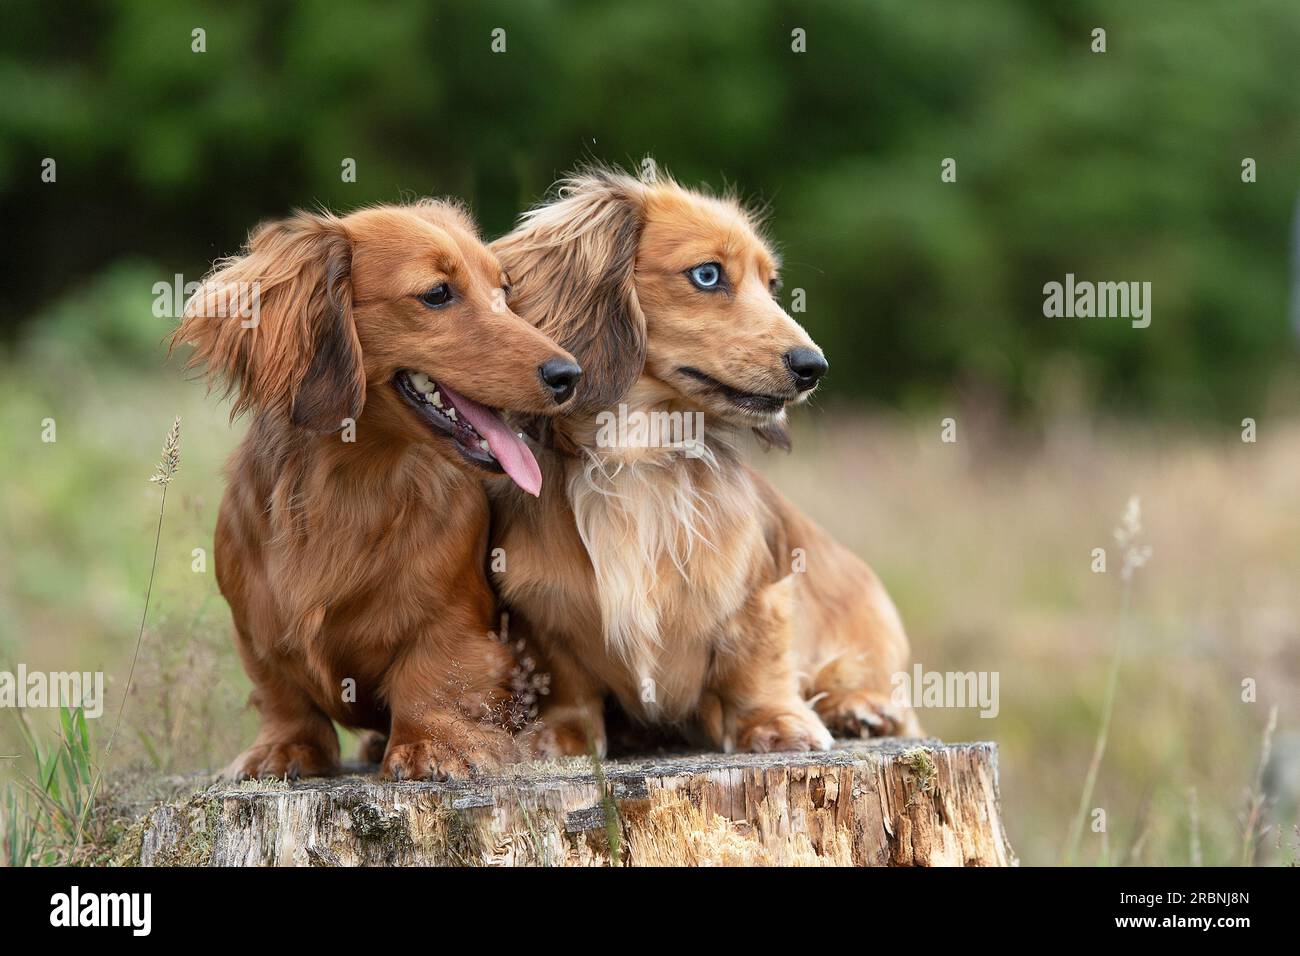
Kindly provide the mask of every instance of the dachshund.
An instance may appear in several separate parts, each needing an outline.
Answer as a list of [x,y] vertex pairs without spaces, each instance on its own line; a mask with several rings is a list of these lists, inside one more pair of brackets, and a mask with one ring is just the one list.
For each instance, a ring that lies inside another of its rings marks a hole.
[[257,738],[225,771],[234,778],[327,775],[339,769],[339,745],[334,723],[364,730],[363,752],[390,779],[446,779],[493,769],[519,755],[510,727],[509,692],[514,657],[493,632],[496,600],[485,576],[489,510],[482,479],[504,474],[526,494],[538,494],[542,476],[528,445],[505,423],[501,410],[546,416],[571,397],[581,371],[571,355],[508,309],[505,274],[465,211],[449,202],[429,201],[365,208],[345,216],[303,212],[255,228],[242,254],[220,261],[190,300],[171,342],[193,344],[188,368],[204,367],[208,381],[235,395],[231,416],[253,413],[246,437],[231,458],[215,533],[216,578],[233,614],[237,645],[261,720]]
[[[789,448],[786,409],[808,398],[829,366],[818,347],[777,302],[778,261],[754,219],[737,201],[686,189],[660,173],[648,181],[596,166],[565,179],[553,198],[525,214],[516,229],[490,244],[513,279],[511,307],[570,352],[584,368],[583,386],[558,417],[529,416],[524,426],[537,445],[546,488],[535,500],[503,487],[492,492],[494,547],[504,548],[505,568],[494,577],[517,634],[524,633],[551,674],[533,749],[548,756],[607,750],[603,706],[609,698],[644,726],[677,728],[693,743],[744,751],[827,749],[834,734],[854,736],[920,733],[912,710],[891,701],[891,676],[908,665],[908,644],[899,615],[875,573],[799,511],[742,460],[742,437],[752,429],[765,444]],[[694,420],[707,426],[689,441],[651,440]]]

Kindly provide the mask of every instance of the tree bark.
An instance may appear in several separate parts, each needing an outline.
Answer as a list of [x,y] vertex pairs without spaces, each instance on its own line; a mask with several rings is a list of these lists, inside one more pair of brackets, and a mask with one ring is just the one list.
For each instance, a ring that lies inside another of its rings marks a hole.
[[292,782],[213,784],[184,801],[159,804],[129,829],[115,856],[123,864],[243,866],[262,865],[1015,865],[1000,817],[996,745],[889,740],[841,742],[827,753],[701,754],[597,762],[581,759],[521,765],[502,777],[457,784],[380,782],[372,773]]

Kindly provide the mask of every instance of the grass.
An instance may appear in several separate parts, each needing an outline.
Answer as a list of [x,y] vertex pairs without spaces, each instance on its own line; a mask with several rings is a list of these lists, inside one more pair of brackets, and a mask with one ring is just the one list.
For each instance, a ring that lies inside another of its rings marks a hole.
[[162,487],[148,583],[139,627],[125,686],[111,735],[97,766],[86,804],[78,821],[75,844],[81,845],[85,825],[92,803],[101,783],[120,730],[126,703],[131,691],[143,641],[157,568],[158,554],[166,511],[167,489],[180,468],[180,434],[181,418],[176,416],[165,440],[162,456],[149,481]]
[[1130,623],[1131,584],[1134,573],[1147,563],[1151,555],[1151,546],[1141,544],[1140,499],[1134,495],[1129,501],[1121,526],[1115,529],[1114,536],[1120,550],[1123,562],[1120,572],[1122,603],[1116,630],[1117,635],[1108,676],[1100,723],[1075,817],[1072,823],[1063,861],[1068,866],[1076,859],[1086,817],[1090,807],[1102,761],[1108,744],[1125,641],[1130,637],[1126,632]]
[[[760,464],[781,489],[873,565],[893,594],[912,638],[913,658],[929,669],[1000,672],[1000,715],[983,720],[975,710],[927,710],[921,716],[927,731],[948,740],[990,739],[1000,744],[1003,803],[1013,845],[1026,864],[1058,864],[1096,756],[1095,782],[1085,806],[1105,810],[1106,831],[1082,833],[1074,856],[1077,863],[1189,863],[1194,812],[1198,857],[1207,865],[1237,864],[1250,814],[1252,781],[1259,780],[1270,827],[1259,842],[1258,863],[1293,863],[1300,838],[1296,831],[1300,743],[1294,702],[1300,700],[1295,648],[1300,629],[1300,505],[1292,479],[1300,458],[1300,422],[1272,419],[1268,440],[1244,445],[1228,427],[1217,433],[1147,422],[1090,423],[1072,419],[1050,422],[1038,433],[968,429],[955,446],[938,442],[938,419],[824,415],[796,422],[794,455],[760,457]],[[1111,536],[1117,517],[1133,494],[1141,497],[1144,541],[1154,548],[1147,566],[1132,576],[1125,612],[1122,550]],[[1261,741],[1273,703],[1279,706],[1271,772],[1260,776]],[[1117,675],[1106,744],[1097,748],[1113,674]],[[1090,558],[1094,547],[1108,548],[1108,572],[1092,573]],[[1186,797],[1193,786],[1199,795],[1195,812]],[[1242,689],[1245,680],[1255,681],[1254,699]]]
[[[989,739],[999,743],[1004,814],[1016,852],[1028,864],[1058,863],[1079,806],[1106,810],[1106,833],[1081,832],[1074,859],[1080,863],[1295,863],[1300,852],[1294,779],[1300,774],[1299,677],[1294,649],[1300,629],[1300,503],[1293,486],[1300,455],[1300,423],[1263,416],[1259,443],[1243,445],[1234,434],[1135,422],[1053,421],[1037,432],[962,427],[957,445],[938,442],[938,414],[909,418],[814,411],[796,415],[794,455],[756,455],[757,463],[786,493],[873,565],[893,594],[912,635],[914,658],[930,670],[997,670],[1001,676],[1000,716],[982,720],[975,709],[923,711],[926,731],[949,740]],[[249,690],[230,637],[229,613],[214,584],[211,548],[223,460],[238,438],[223,409],[175,371],[151,366],[134,373],[69,355],[4,365],[7,386],[0,398],[0,455],[8,470],[0,517],[0,668],[105,670],[110,712],[125,704],[113,767],[155,775],[220,766],[251,739],[256,720],[243,704]],[[107,737],[53,712],[29,712],[24,727],[0,720],[0,759],[6,857],[18,863],[58,858],[61,822],[76,819],[81,763],[93,768],[91,744]],[[1133,493],[1142,496],[1144,533],[1155,554],[1132,582],[1123,626],[1122,560],[1110,535],[1116,516]],[[158,532],[158,492],[146,481],[162,433],[177,414],[186,420],[185,471],[170,487],[166,525]],[[139,629],[155,532],[159,543],[148,623]],[[1124,642],[1119,690],[1106,705],[1120,626]],[[1091,573],[1094,547],[1110,549],[1108,574]],[[56,443],[41,443],[41,421],[50,416],[59,424]],[[1261,750],[1272,706],[1278,707],[1266,761]],[[62,806],[34,833],[31,817]],[[137,639],[142,647],[134,680],[127,679]],[[56,766],[58,797],[42,788]],[[1107,740],[1099,752],[1096,741],[1110,711]],[[1256,699],[1244,700],[1246,680],[1255,681]],[[1095,756],[1092,790],[1080,800]],[[58,381],[36,370],[61,367]]]
[[93,799],[92,769],[95,762],[91,734],[84,711],[65,707],[58,711],[59,736],[53,745],[47,745],[20,710],[15,718],[18,736],[33,764],[31,777],[6,783],[0,805],[0,863],[11,866],[50,865],[67,863],[75,855]]

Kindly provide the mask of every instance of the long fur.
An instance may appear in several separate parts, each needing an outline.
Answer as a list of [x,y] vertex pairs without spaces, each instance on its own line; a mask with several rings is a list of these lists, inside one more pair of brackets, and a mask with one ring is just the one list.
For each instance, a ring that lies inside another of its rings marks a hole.
[[340,221],[334,216],[299,213],[286,220],[260,225],[251,235],[246,252],[219,261],[213,273],[188,303],[176,340],[192,341],[195,346],[188,367],[200,367],[229,394],[233,392],[232,418],[257,405],[267,413],[287,413],[296,424],[327,431],[339,429],[343,418],[356,417],[364,401],[365,385],[359,345],[351,315],[350,246]]
[[[658,611],[653,601],[662,567],[689,583],[691,558],[697,548],[720,549],[711,536],[715,523],[715,494],[697,480],[693,470],[677,468],[672,460],[644,458],[631,461],[611,461],[588,450],[585,465],[569,477],[568,495],[578,532],[589,555],[600,556],[593,564],[607,649],[620,657],[641,681],[653,674],[653,659],[663,650]],[[700,469],[717,468],[717,452],[710,448],[700,460]]]
[[643,187],[636,180],[594,167],[563,182],[557,189],[555,202],[524,213],[524,227],[497,242],[498,253],[525,264],[530,273],[546,274],[552,282],[530,285],[530,320],[543,332],[585,358],[583,386],[580,401],[583,409],[601,408],[617,400],[635,380],[645,353],[645,322],[635,293],[634,270],[641,226],[640,203]]
[[[192,300],[172,341],[193,345],[190,367],[202,367],[213,385],[235,393],[232,414],[251,413],[250,431],[229,462],[215,540],[216,577],[233,613],[237,644],[262,721],[257,738],[227,769],[235,777],[331,773],[340,756],[333,722],[370,731],[365,752],[395,779],[460,776],[499,765],[517,754],[507,729],[512,657],[494,636],[495,600],[484,575],[489,512],[480,472],[400,394],[394,382],[402,371],[421,371],[485,405],[533,414],[552,412],[555,399],[538,378],[539,364],[569,355],[501,304],[504,274],[463,211],[446,203],[366,208],[345,217],[302,213],[257,228],[243,253],[220,261]],[[421,303],[419,294],[445,282],[456,294],[439,312]]]
[[[766,443],[789,447],[785,411],[757,414],[738,410],[683,370],[690,366],[739,391],[780,395],[799,401],[782,358],[793,348],[815,348],[806,334],[772,299],[778,263],[751,216],[733,199],[689,191],[662,174],[647,182],[608,168],[587,168],[562,182],[552,199],[523,216],[517,228],[491,245],[513,277],[512,307],[575,354],[593,380],[563,415],[529,428],[545,447],[544,470],[556,476],[535,504],[505,489],[494,497],[494,544],[505,548],[509,565],[496,582],[514,617],[526,622],[536,651],[554,670],[538,748],[549,753],[574,753],[605,745],[600,705],[611,695],[638,721],[672,724],[714,745],[762,750],[825,747],[827,725],[841,733],[885,733],[916,729],[910,710],[889,703],[890,675],[907,663],[907,643],[893,605],[869,569],[818,529],[745,465],[739,451],[743,433],[754,430]],[[599,446],[597,417],[620,402],[630,412],[703,412],[708,424],[702,457],[687,457],[675,449]],[[731,286],[725,293],[696,291],[684,278],[689,266],[718,260]],[[808,573],[797,567],[796,554],[807,554]]]

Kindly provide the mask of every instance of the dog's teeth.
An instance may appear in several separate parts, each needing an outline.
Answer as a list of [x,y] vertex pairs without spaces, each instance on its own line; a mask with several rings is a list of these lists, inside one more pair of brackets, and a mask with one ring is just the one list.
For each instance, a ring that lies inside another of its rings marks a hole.
[[431,380],[427,374],[418,372],[409,374],[409,379],[416,390],[422,393],[428,392],[431,387]]
[[481,449],[486,452],[490,452],[489,444],[487,440],[482,440],[478,443]]
[[446,414],[450,419],[454,422],[458,420],[456,411],[454,407],[448,406]]
[[439,407],[443,405],[442,399],[439,391],[434,390],[429,400],[435,405]]

